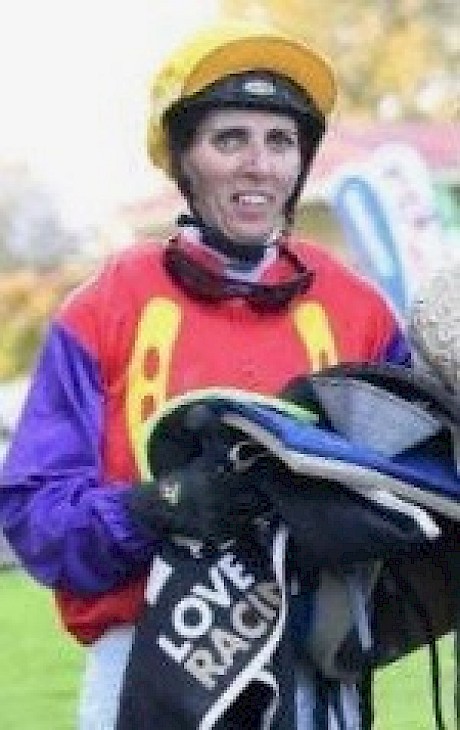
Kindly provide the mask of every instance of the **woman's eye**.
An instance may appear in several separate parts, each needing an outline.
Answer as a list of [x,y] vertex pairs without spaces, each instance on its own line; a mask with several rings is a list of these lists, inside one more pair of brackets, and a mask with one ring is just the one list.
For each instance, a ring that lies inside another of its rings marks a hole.
[[266,141],[269,147],[277,151],[283,151],[289,149],[298,145],[298,140],[296,135],[285,130],[279,129],[274,129],[267,133]]
[[218,130],[212,137],[212,142],[217,149],[221,151],[232,151],[240,148],[247,140],[247,133],[241,129],[230,129]]

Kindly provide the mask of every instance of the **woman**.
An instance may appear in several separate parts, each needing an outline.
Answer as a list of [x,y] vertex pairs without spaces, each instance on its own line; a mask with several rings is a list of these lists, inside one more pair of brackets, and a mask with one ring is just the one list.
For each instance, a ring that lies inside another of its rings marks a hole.
[[[150,478],[145,462],[143,428],[148,418],[173,396],[205,386],[231,386],[267,394],[278,393],[291,378],[342,361],[405,361],[408,357],[405,341],[389,308],[374,289],[310,242],[301,241],[291,231],[296,205],[336,97],[336,78],[328,63],[310,48],[273,30],[239,23],[204,30],[174,54],[157,75],[152,90],[152,108],[147,132],[150,160],[174,179],[189,205],[188,213],[179,219],[175,235],[163,245],[148,239],[109,260],[97,276],[69,297],[50,325],[17,432],[6,463],[0,493],[0,515],[6,534],[29,572],[39,581],[53,589],[65,628],[88,648],[87,669],[80,710],[82,730],[114,727],[124,668],[143,601],[146,574],[159,545],[172,531],[203,538],[220,537],[236,508],[207,460],[198,458],[179,474],[189,496],[171,503],[171,492],[160,483],[151,483],[148,502],[138,484]],[[299,697],[297,727],[313,728],[307,694]],[[147,521],[157,521],[157,534],[144,527]]]

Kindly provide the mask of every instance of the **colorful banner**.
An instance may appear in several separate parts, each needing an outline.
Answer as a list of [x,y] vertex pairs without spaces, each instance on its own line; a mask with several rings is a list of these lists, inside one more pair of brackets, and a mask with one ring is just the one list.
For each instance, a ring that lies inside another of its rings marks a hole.
[[331,202],[343,227],[346,239],[358,269],[380,287],[399,313],[404,316],[419,282],[436,267],[442,257],[446,241],[437,206],[435,192],[427,165],[418,152],[408,145],[400,143],[387,143],[376,149],[363,164],[347,166],[340,170],[331,187]]

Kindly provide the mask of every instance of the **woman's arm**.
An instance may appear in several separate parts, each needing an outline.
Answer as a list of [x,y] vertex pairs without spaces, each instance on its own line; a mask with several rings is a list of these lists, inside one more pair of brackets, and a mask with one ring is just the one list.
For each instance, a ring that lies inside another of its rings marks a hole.
[[61,325],[54,323],[51,328],[41,353],[24,409],[4,465],[0,487],[0,523],[15,552],[33,577],[47,586],[66,588],[78,592],[102,592],[143,571],[150,561],[155,550],[155,540],[133,524],[124,503],[129,484],[103,484],[101,458],[103,393],[99,368],[93,357]]

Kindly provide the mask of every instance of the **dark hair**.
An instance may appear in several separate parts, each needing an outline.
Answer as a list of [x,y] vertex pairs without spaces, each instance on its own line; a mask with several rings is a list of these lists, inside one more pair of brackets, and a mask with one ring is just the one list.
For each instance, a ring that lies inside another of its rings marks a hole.
[[289,229],[294,223],[295,213],[298,202],[310,168],[326,129],[326,122],[325,117],[321,114],[321,121],[316,119],[311,125],[305,120],[302,121],[298,120],[299,128],[299,132],[301,163],[301,170],[292,194],[286,202],[284,213],[285,215],[286,228]]
[[[188,180],[182,170],[182,155],[192,146],[198,126],[209,111],[216,108],[250,108],[271,109],[292,117],[298,123],[301,160],[301,171],[293,191],[286,203],[284,211],[286,228],[290,228],[294,221],[296,207],[313,159],[326,129],[326,118],[302,92],[302,105],[296,104],[293,108],[270,103],[259,97],[248,101],[244,98],[230,98],[220,101],[204,91],[194,98],[179,101],[166,112],[163,122],[167,132],[170,156],[171,172],[181,192],[189,203],[192,204],[193,194]],[[284,85],[286,80],[282,79]]]

